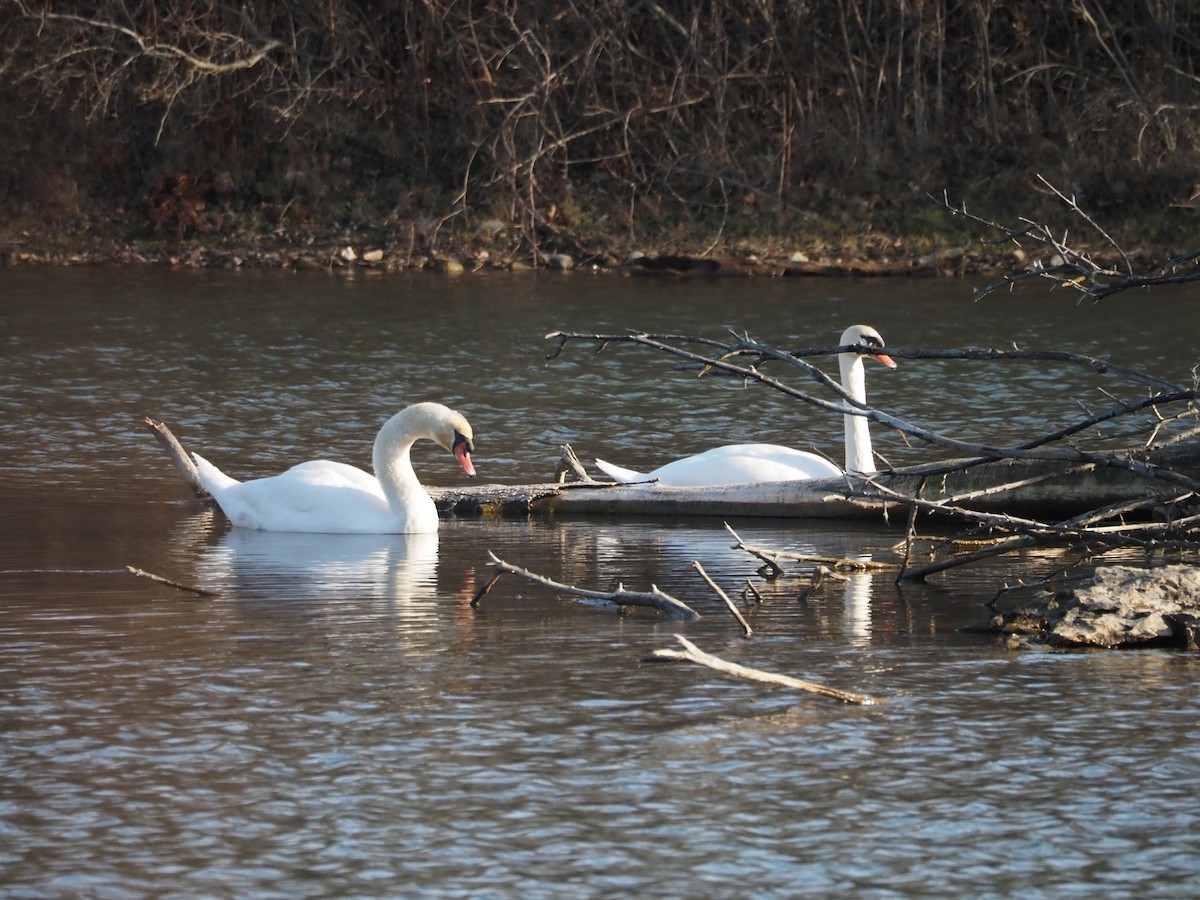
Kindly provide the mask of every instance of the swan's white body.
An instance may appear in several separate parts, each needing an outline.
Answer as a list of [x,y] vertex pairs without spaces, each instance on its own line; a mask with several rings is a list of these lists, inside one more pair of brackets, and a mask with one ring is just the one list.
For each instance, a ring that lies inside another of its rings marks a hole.
[[[772,444],[737,444],[722,446],[666,464],[647,473],[641,473],[597,459],[596,465],[617,482],[655,481],[664,486],[703,486],[786,481],[833,477],[843,474],[836,464],[815,453]],[[884,344],[878,332],[869,326],[857,325],[846,330],[841,337],[841,346],[862,346],[861,352],[844,352],[838,356],[843,389],[858,403],[866,404],[864,357],[871,356],[890,368],[896,367],[894,361],[882,351]],[[845,444],[845,471],[868,474],[876,471],[871,444],[868,421],[865,417],[846,414],[844,418]]]
[[597,459],[597,466],[616,481],[629,482],[652,480],[667,486],[697,486],[767,482],[832,477],[842,474],[839,467],[814,453],[771,444],[740,444],[722,446],[672,462],[644,474]]
[[464,417],[438,403],[418,403],[396,414],[378,431],[373,450],[374,476],[348,464],[322,460],[300,463],[280,475],[238,483],[197,454],[193,454],[203,484],[234,526],[268,531],[322,533],[436,533],[439,524],[436,506],[417,478],[411,464],[410,449],[418,439],[428,439],[454,454],[469,476],[475,474],[471,460],[472,430]]

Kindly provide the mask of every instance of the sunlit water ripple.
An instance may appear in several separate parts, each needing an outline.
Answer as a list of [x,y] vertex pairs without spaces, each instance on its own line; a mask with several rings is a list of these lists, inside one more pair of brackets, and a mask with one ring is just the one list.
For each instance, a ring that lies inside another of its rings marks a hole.
[[[243,534],[192,503],[139,418],[165,417],[186,442],[247,477],[317,454],[367,464],[374,428],[407,398],[434,396],[465,408],[477,428],[477,462],[486,479],[512,483],[548,478],[560,443],[637,466],[741,434],[836,447],[839,425],[755,389],[675,371],[666,361],[629,348],[574,348],[548,364],[542,335],[556,327],[615,332],[627,326],[718,334],[726,323],[803,346],[832,341],[849,320],[872,321],[897,346],[1032,345],[1103,354],[1180,379],[1194,364],[1194,326],[1149,334],[1163,318],[1141,309],[962,304],[968,288],[952,283],[651,283],[586,278],[347,282],[274,273],[4,273],[0,452],[0,894],[5,897],[710,896],[1178,897],[1196,892],[1196,656],[1170,653],[1017,654],[959,627],[982,622],[999,585],[1053,571],[1063,560],[1032,552],[921,586],[896,587],[887,573],[831,583],[805,601],[796,578],[766,583],[717,521],[447,520],[436,539]],[[1063,369],[909,362],[894,373],[872,368],[868,385],[879,405],[956,433],[1016,435],[1059,421],[1092,386]],[[468,602],[490,573],[486,551],[584,587],[660,587],[694,605],[704,617],[688,625],[576,602],[506,575],[474,611]],[[645,659],[679,632],[726,659],[874,695],[887,703],[861,708]],[[735,521],[749,542],[821,555],[878,554],[898,536],[873,524]],[[747,639],[691,567],[695,559],[734,597],[750,579],[765,595],[762,604],[741,604],[754,630]],[[128,563],[219,592],[204,600],[128,575]],[[417,466],[434,483],[458,478],[437,452],[420,452]],[[884,453],[916,458],[894,435],[877,434]]]

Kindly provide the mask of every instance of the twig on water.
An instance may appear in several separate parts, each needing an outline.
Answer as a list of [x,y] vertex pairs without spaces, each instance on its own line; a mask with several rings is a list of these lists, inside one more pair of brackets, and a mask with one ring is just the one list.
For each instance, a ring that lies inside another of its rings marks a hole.
[[741,596],[747,600],[753,600],[754,603],[759,604],[763,602],[764,598],[762,594],[747,577],[745,587],[742,592]]
[[151,573],[136,567],[127,565],[125,570],[136,576],[148,579],[184,592],[188,592],[200,597],[213,597],[220,596],[218,592],[189,585],[166,578],[157,574]]
[[161,584],[202,597],[213,597],[220,596],[219,592],[180,583],[129,565],[118,569],[49,569],[41,568],[0,570],[0,575],[36,575],[40,576],[55,575],[83,576],[100,575],[110,576],[131,574],[140,577],[147,578]]
[[496,572],[491,579],[478,590],[470,602],[471,608],[478,608],[479,602],[493,587],[502,574],[511,574],[560,592],[589,599],[607,602],[622,606],[644,607],[656,609],[683,620],[696,620],[700,615],[683,603],[652,585],[649,592],[626,591],[620,584],[615,591],[603,592],[583,589],[561,583],[518,566],[505,562],[489,551],[488,555]]
[[730,598],[712,579],[707,573],[699,561],[693,561],[693,567],[723,601],[742,627],[745,635],[749,637],[752,633],[752,629]]
[[844,557],[833,557],[776,550],[747,544],[728,523],[723,523],[726,529],[737,543],[732,547],[751,554],[762,560],[772,571],[771,578],[783,575],[784,571],[777,561],[782,559],[826,565],[836,570],[865,571],[879,571],[892,570],[896,568],[894,564]]
[[729,662],[701,650],[681,635],[676,634],[675,638],[683,646],[684,650],[658,649],[652,653],[650,659],[693,662],[732,676],[796,689],[832,698],[842,702],[863,705],[878,705],[887,701],[867,695],[845,691],[820,684]]

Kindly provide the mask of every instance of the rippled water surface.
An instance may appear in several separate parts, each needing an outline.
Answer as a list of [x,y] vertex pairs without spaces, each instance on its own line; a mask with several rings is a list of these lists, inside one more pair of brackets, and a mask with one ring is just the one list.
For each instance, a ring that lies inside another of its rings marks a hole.
[[[1094,354],[1190,383],[1198,321],[1196,295],[1164,291],[1082,308],[1053,294],[1004,295],[976,304],[959,282],[659,282],[615,278],[347,279],[277,273],[0,271],[0,889],[4,897],[659,896],[1190,896],[1200,875],[1196,656],[1172,652],[1023,654],[960,627],[982,622],[1000,585],[1055,570],[1061,558],[1031,554],[899,589],[887,573],[829,583],[807,600],[799,576],[768,583],[715,519],[446,520],[437,538],[245,534],[193,502],[140,418],[165,418],[184,442],[240,477],[267,474],[305,458],[329,456],[367,466],[374,429],[410,399],[443,399],[473,420],[481,477],[511,484],[550,476],[560,444],[639,467],[742,435],[806,446],[837,447],[839,424],[757,388],[703,380],[642,349],[574,347],[547,365],[547,331],[644,329],[721,335],[726,324],[787,346],[832,345],[845,325],[868,320],[896,347],[1027,346]],[[871,368],[868,383],[875,404],[921,423],[990,441],[1049,427],[1123,389],[1062,366],[904,361],[895,373]],[[487,552],[583,588],[663,588],[703,614],[686,626],[642,611],[623,615],[505,576],[474,611],[468,601],[491,573]],[[885,555],[899,533],[878,525],[748,519],[731,523],[748,543],[817,555]],[[887,702],[862,708],[645,658],[679,634],[729,660],[873,695]],[[735,599],[749,580],[763,601],[740,603],[754,632],[747,638],[691,565],[696,559]],[[430,483],[461,484],[452,459],[423,449],[417,469]],[[876,429],[879,450],[901,463],[926,453]],[[128,565],[216,593],[202,598],[127,573]]]

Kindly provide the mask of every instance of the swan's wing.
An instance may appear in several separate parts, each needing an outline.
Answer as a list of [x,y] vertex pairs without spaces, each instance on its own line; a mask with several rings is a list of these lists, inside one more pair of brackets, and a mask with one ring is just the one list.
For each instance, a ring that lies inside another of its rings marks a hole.
[[356,467],[344,463],[322,460],[301,463],[288,470],[281,477],[293,479],[297,484],[307,484],[317,486],[341,487],[356,489],[384,497],[382,490],[376,477]]
[[731,458],[743,458],[747,460],[760,460],[766,465],[786,466],[803,474],[790,477],[819,478],[840,476],[844,472],[835,463],[824,457],[812,452],[774,444],[755,443],[751,444],[728,445],[699,455],[705,457],[708,453],[725,454]]
[[672,462],[658,468],[642,477],[656,479],[665,486],[708,486],[802,480],[833,477],[843,474],[836,465],[811,452],[770,444],[738,444],[719,447]]
[[224,513],[234,525],[268,531],[345,533],[362,532],[380,533],[395,529],[394,517],[376,479],[367,473],[346,464],[322,461],[299,464],[279,475],[228,485],[212,492]]

